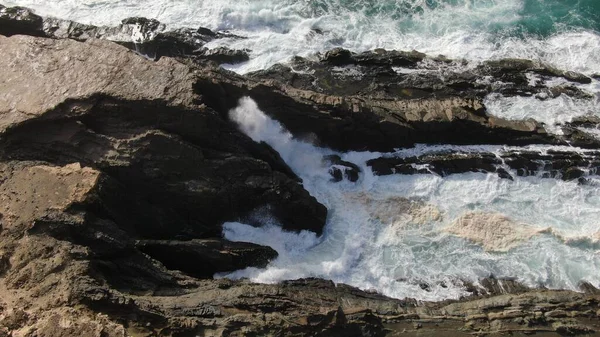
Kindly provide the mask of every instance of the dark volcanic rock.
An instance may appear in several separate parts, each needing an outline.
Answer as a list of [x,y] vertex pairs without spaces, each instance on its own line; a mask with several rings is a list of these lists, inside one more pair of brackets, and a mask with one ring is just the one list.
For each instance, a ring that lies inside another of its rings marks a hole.
[[521,59],[502,59],[500,60],[486,61],[481,67],[490,71],[490,74],[496,77],[510,80],[514,78],[510,74],[524,74],[528,72],[553,77],[561,77],[569,81],[586,84],[591,83],[592,79],[589,77],[582,74],[569,71],[563,71],[531,60]]
[[153,258],[159,261],[168,268],[182,271],[193,276],[203,278],[211,278],[215,273],[232,271],[249,267],[263,268],[272,260],[277,257],[277,252],[271,248],[243,242],[231,242],[224,240],[208,239],[200,240],[199,239],[187,241],[143,240],[136,242],[136,247]]
[[340,48],[336,48],[325,53],[321,58],[321,62],[331,65],[338,66],[348,65],[385,66],[416,67],[417,64],[425,59],[426,55],[415,51],[410,52],[396,51],[389,51],[382,49],[376,49],[372,51],[365,52],[358,54],[353,53],[348,50]]
[[198,54],[199,58],[217,62],[217,63],[222,64],[226,63],[229,64],[234,64],[244,62],[249,60],[250,58],[249,54],[247,50],[232,50],[228,48],[224,47],[220,47],[213,49],[206,49],[202,52]]
[[545,154],[531,151],[509,151],[498,154],[474,152],[457,152],[449,153],[445,152],[426,154],[422,156],[402,158],[398,157],[382,157],[368,161],[366,165],[371,166],[375,175],[404,174],[433,174],[444,176],[459,173],[473,172],[496,173],[502,178],[513,179],[513,175],[524,176],[531,176],[535,175],[547,178],[560,178],[564,180],[575,180],[591,174],[597,174],[600,164],[600,152],[590,151],[583,154],[576,152],[549,151]]
[[34,14],[30,9],[21,7],[10,7],[8,8],[0,4],[0,35],[10,36],[18,34],[37,36],[46,36],[42,28],[43,24],[43,18]]
[[348,50],[341,48],[335,48],[325,53],[325,54],[320,61],[335,65],[341,65],[348,64],[352,63],[352,53]]
[[449,154],[437,154],[425,155],[420,157],[398,158],[388,158],[384,157],[370,160],[366,164],[372,167],[373,171],[376,175],[403,174],[436,174],[441,176],[445,176],[458,173],[473,172],[496,172],[497,168],[495,167],[501,165],[501,160],[492,154],[470,153],[453,153]]
[[[226,111],[234,107],[237,103],[229,97],[251,96],[261,109],[279,121],[295,135],[316,135],[321,145],[340,150],[358,150],[389,151],[399,147],[410,147],[416,143],[489,144],[503,144],[520,145],[536,143],[551,144],[564,143],[562,139],[546,133],[542,125],[531,121],[510,121],[486,115],[481,99],[446,96],[435,98],[429,95],[420,97],[413,89],[398,90],[408,95],[415,94],[416,98],[398,96],[391,92],[387,94],[375,85],[371,85],[365,92],[350,84],[346,78],[337,81],[333,75],[314,75],[322,81],[329,81],[332,95],[304,89],[304,84],[312,81],[302,79],[303,75],[290,75],[291,85],[271,80],[252,82],[232,74],[217,70],[213,74],[211,79],[197,83],[200,89],[214,94],[210,97],[205,97],[205,103],[217,110]],[[270,70],[259,75],[263,77],[284,78],[283,74],[273,74]],[[300,83],[301,89],[294,88],[294,83]],[[373,83],[368,81],[359,83]]]
[[214,32],[206,28],[192,29],[179,29],[167,31],[165,25],[156,20],[139,17],[125,18],[119,26],[109,27],[82,24],[68,20],[40,17],[27,8],[15,7],[8,8],[0,7],[0,34],[7,36],[18,34],[57,38],[66,38],[84,41],[91,39],[106,39],[120,44],[150,58],[157,60],[164,56],[179,57],[191,57],[214,61],[220,63],[237,63],[247,61],[249,57],[247,51],[233,50],[221,47],[211,51],[203,47],[206,43],[216,39],[225,38],[243,38],[227,33]]
[[332,176],[334,181],[338,182],[343,180],[344,178],[352,182],[356,182],[359,178],[361,170],[357,165],[346,161],[343,161],[340,156],[336,155],[328,155],[323,157],[323,160],[325,164],[330,166],[329,172]]
[[249,83],[247,88],[240,88],[239,95],[251,95],[262,109],[281,122],[294,134],[315,134],[323,145],[341,150],[391,151],[395,148],[412,146],[416,143],[489,144],[523,145],[528,144],[568,144],[594,148],[600,145],[597,139],[583,136],[578,137],[549,135],[541,124],[531,120],[525,121],[506,120],[488,115],[482,100],[490,93],[540,97],[555,97],[562,94],[583,99],[593,99],[589,94],[573,86],[547,87],[542,84],[530,85],[529,74],[536,74],[546,79],[560,77],[578,82],[582,82],[578,77],[532,61],[504,60],[487,63],[475,69],[465,70],[457,61],[451,62],[441,58],[428,58],[426,63],[424,54],[378,50],[357,54],[339,48],[326,53],[318,62],[296,57],[289,66],[277,65],[269,69],[249,74],[259,84]]
[[424,60],[426,56],[425,54],[415,51],[406,52],[402,51],[389,51],[382,49],[377,49],[355,55],[353,58],[356,64],[376,66],[384,66],[407,67],[409,68],[414,67],[420,62]]
[[[313,135],[320,140],[320,145],[343,151],[354,150],[389,151],[401,147],[412,147],[415,143],[436,144],[440,143],[461,144],[505,144],[512,145],[541,144],[568,144],[593,148],[600,146],[599,141],[591,137],[560,136],[548,134],[543,125],[532,120],[522,121],[507,120],[488,115],[482,99],[491,92],[497,92],[495,87],[477,82],[478,78],[485,76],[484,70],[455,72],[441,76],[430,73],[404,73],[395,71],[389,62],[377,61],[381,52],[366,53],[363,58],[343,50],[337,49],[325,55],[321,61],[315,62],[296,57],[289,67],[280,65],[248,75],[249,80],[224,71],[214,71],[212,79],[197,84],[202,90],[213,92],[212,98],[206,97],[205,103],[217,110],[230,110],[237,102],[230,97],[250,96],[256,101],[261,109],[280,122],[295,135]],[[550,91],[545,87],[529,87],[525,72],[513,75],[522,78],[525,83],[508,85],[506,92],[519,92],[529,95]],[[446,61],[431,61],[440,62],[447,68]],[[394,57],[392,52],[388,52],[390,58]]]
[[600,124],[600,117],[594,116],[587,116],[583,117],[580,117],[576,118],[566,124],[570,127],[585,127],[589,128],[596,127]]

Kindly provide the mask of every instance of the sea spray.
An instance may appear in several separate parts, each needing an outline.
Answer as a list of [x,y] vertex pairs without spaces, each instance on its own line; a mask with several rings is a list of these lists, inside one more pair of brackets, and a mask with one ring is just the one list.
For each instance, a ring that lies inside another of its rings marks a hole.
[[[269,245],[278,251],[279,257],[265,269],[250,268],[219,276],[233,278],[249,277],[252,281],[269,283],[305,277],[319,277],[379,292],[397,298],[412,297],[423,300],[438,300],[458,297],[467,294],[460,280],[477,283],[483,276],[514,277],[529,286],[576,289],[580,281],[600,282],[600,276],[595,272],[600,266],[596,242],[580,238],[597,236],[600,229],[600,191],[593,186],[581,186],[576,183],[536,177],[516,177],[514,181],[499,178],[495,175],[478,173],[457,174],[445,178],[428,175],[403,176],[399,175],[376,177],[364,163],[383,154],[365,152],[339,153],[342,159],[359,164],[363,172],[358,182],[332,182],[321,157],[335,152],[297,140],[278,123],[264,114],[251,99],[245,98],[230,113],[231,119],[255,141],[264,141],[271,145],[303,180],[304,187],[330,210],[327,224],[322,238],[308,232],[294,233],[284,232],[271,220],[258,228],[239,223],[224,223],[224,234],[227,239]],[[511,242],[505,252],[485,251],[485,238],[462,237],[449,233],[448,229],[459,219],[473,212],[495,214],[512,222],[525,224],[528,233]],[[446,150],[484,152],[510,151],[517,148],[497,146],[422,145],[415,148],[400,150],[386,156],[406,156]],[[528,146],[520,149],[543,152],[568,148],[557,146]],[[588,150],[580,150],[584,156]]]

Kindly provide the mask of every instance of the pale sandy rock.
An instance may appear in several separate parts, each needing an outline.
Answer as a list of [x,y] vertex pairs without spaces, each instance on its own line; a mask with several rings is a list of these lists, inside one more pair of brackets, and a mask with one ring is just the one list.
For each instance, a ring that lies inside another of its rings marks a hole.
[[[16,124],[43,114],[48,115],[63,103],[92,96],[104,95],[131,100],[154,100],[158,98],[170,105],[193,107],[196,96],[192,91],[193,73],[190,68],[170,58],[163,58],[157,62],[145,59],[126,48],[105,40],[90,40],[84,43],[71,40],[42,39],[26,36],[15,36],[8,38],[0,36],[0,68],[2,72],[0,79],[0,133]],[[67,103],[63,108],[72,114],[79,114],[78,109],[91,108],[92,105],[71,107]]]
[[61,167],[56,167],[41,165],[12,170],[3,164],[3,176],[9,176],[0,185],[0,212],[3,216],[2,221],[3,228],[9,228],[14,225],[27,224],[36,219],[47,214],[52,211],[64,211],[72,204],[84,201],[87,195],[96,185],[100,172],[90,168],[82,168],[78,162]]
[[597,232],[590,235],[566,235],[560,231],[552,230],[548,230],[548,234],[549,233],[553,235],[558,239],[562,241],[566,244],[572,245],[576,245],[580,244],[596,246],[600,244],[600,232]]
[[400,197],[393,197],[380,201],[371,203],[369,208],[374,216],[384,223],[402,227],[409,224],[421,225],[433,221],[439,221],[441,218],[441,212],[434,206],[419,200],[412,200]]

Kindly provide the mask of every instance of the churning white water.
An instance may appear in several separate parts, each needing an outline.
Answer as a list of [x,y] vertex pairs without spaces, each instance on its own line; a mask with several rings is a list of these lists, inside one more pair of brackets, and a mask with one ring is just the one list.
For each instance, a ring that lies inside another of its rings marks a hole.
[[[126,17],[139,16],[158,19],[172,28],[204,26],[216,30],[228,30],[248,38],[239,40],[217,40],[208,47],[227,46],[233,48],[252,50],[251,61],[229,68],[242,73],[261,69],[287,60],[292,56],[306,56],[338,47],[359,51],[381,48],[403,50],[416,50],[433,55],[443,54],[451,58],[463,58],[474,61],[512,57],[540,60],[560,68],[592,74],[600,72],[600,36],[594,29],[594,4],[589,4],[590,9],[573,7],[570,12],[554,14],[539,20],[540,10],[552,11],[565,6],[556,0],[483,0],[479,1],[415,0],[318,0],[312,1],[280,0],[182,0],[178,1],[162,0],[151,1],[137,0],[4,0],[5,5],[19,5],[31,7],[41,14],[101,25],[114,25]],[[549,2],[538,9],[527,6],[536,1],[540,3]]]
[[[431,175],[397,175],[377,177],[364,165],[367,160],[381,155],[376,153],[341,153],[342,158],[360,165],[364,173],[357,183],[331,181],[326,167],[321,164],[322,155],[334,152],[296,140],[277,122],[266,116],[251,99],[245,97],[229,115],[244,132],[257,141],[264,141],[271,145],[304,181],[304,187],[330,210],[323,237],[307,232],[297,234],[282,231],[272,220],[265,219],[264,227],[257,228],[239,223],[225,223],[224,236],[231,240],[248,241],[271,246],[281,254],[265,269],[251,268],[220,276],[234,278],[247,277],[256,282],[274,282],[305,277],[320,277],[366,289],[374,289],[386,295],[399,298],[412,297],[422,300],[438,300],[458,297],[464,294],[464,288],[458,280],[477,281],[486,276],[513,277],[528,285],[575,289],[580,281],[600,282],[600,253],[597,241],[600,230],[600,188],[570,182],[534,177],[516,177],[514,181],[499,178],[495,175],[478,173],[459,174],[443,178]],[[504,149],[499,146],[421,146],[393,154],[405,156],[443,149],[496,152]],[[485,235],[486,231],[492,232],[502,228],[503,245],[510,239],[508,251]],[[473,219],[473,215],[491,220],[478,231],[468,219]],[[459,237],[451,227],[464,225],[465,232]],[[550,147],[529,146],[529,150],[545,151]],[[423,290],[419,283],[430,283],[430,288]]]
[[571,121],[577,117],[590,116],[600,117],[600,102],[597,98],[587,99],[573,98],[563,94],[555,98],[541,100],[535,97],[523,97],[519,96],[505,97],[499,94],[489,94],[484,101],[488,113],[491,115],[511,120],[522,120],[533,119],[547,125],[547,129],[555,133],[561,132],[555,127]]

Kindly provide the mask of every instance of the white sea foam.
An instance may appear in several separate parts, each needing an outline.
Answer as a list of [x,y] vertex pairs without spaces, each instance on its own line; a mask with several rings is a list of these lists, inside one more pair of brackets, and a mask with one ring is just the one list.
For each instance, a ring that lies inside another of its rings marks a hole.
[[600,106],[596,99],[585,99],[573,98],[563,94],[555,98],[541,100],[535,97],[523,97],[519,96],[507,97],[497,94],[489,94],[484,101],[488,113],[491,115],[511,120],[523,120],[532,119],[545,124],[548,130],[557,133],[561,132],[557,126],[571,121],[575,118],[585,116],[600,116]]
[[[333,1],[284,1],[262,0],[258,1],[208,0],[155,1],[129,0],[9,0],[4,4],[30,6],[42,14],[94,24],[113,25],[123,18],[134,16],[143,16],[157,19],[172,28],[205,26],[212,29],[232,31],[249,38],[240,40],[217,40],[208,47],[226,46],[252,50],[251,61],[230,68],[242,73],[265,68],[273,64],[285,61],[294,55],[305,56],[340,46],[357,52],[378,48],[405,50],[413,49],[433,55],[443,54],[451,58],[463,58],[474,61],[512,57],[539,60],[560,68],[587,73],[600,73],[600,35],[591,31],[563,31],[546,38],[534,37],[520,38],[503,35],[501,27],[513,25],[523,19],[519,13],[524,5],[524,0],[486,1],[465,1],[464,5],[444,5],[440,8],[432,9],[425,5],[425,0],[399,1],[389,9],[394,11],[401,6],[421,7],[421,15],[394,15],[382,7],[377,14],[368,14],[368,9],[360,6],[360,0],[352,8]],[[371,7],[383,6],[391,1],[367,2]]]
[[[340,154],[343,159],[357,164],[364,170],[358,183],[333,183],[321,163],[321,156],[332,152],[294,139],[281,125],[264,115],[250,99],[242,99],[239,107],[231,111],[231,118],[254,140],[267,142],[277,150],[303,180],[305,188],[330,210],[323,237],[318,238],[310,233],[288,233],[271,223],[261,229],[238,223],[224,224],[224,236],[231,240],[249,241],[273,246],[281,255],[265,269],[250,268],[221,276],[234,278],[247,277],[255,281],[268,283],[304,277],[321,277],[367,289],[373,289],[390,296],[401,298],[408,296],[424,300],[455,298],[465,294],[464,288],[451,280],[464,279],[475,282],[492,274],[498,277],[514,277],[528,285],[575,289],[582,279],[598,284],[600,261],[597,241],[580,239],[595,236],[600,230],[600,190],[592,186],[583,186],[576,183],[533,177],[517,177],[512,181],[490,174],[472,173],[453,175],[445,178],[429,175],[400,176],[396,175],[377,177],[372,174],[364,161],[382,154],[358,152]],[[457,219],[469,212],[500,214],[510,217],[512,224],[527,223],[527,228],[510,227],[517,232],[527,231],[522,240],[512,240],[503,253],[485,251],[483,244],[447,233],[446,229]],[[392,155],[407,156],[445,150],[505,152],[512,149],[527,149],[532,151],[565,150],[564,146],[531,146],[523,148],[496,146],[420,146],[412,149],[400,150]],[[423,291],[418,283],[428,282],[431,288]],[[527,234],[531,228],[536,235]]]

